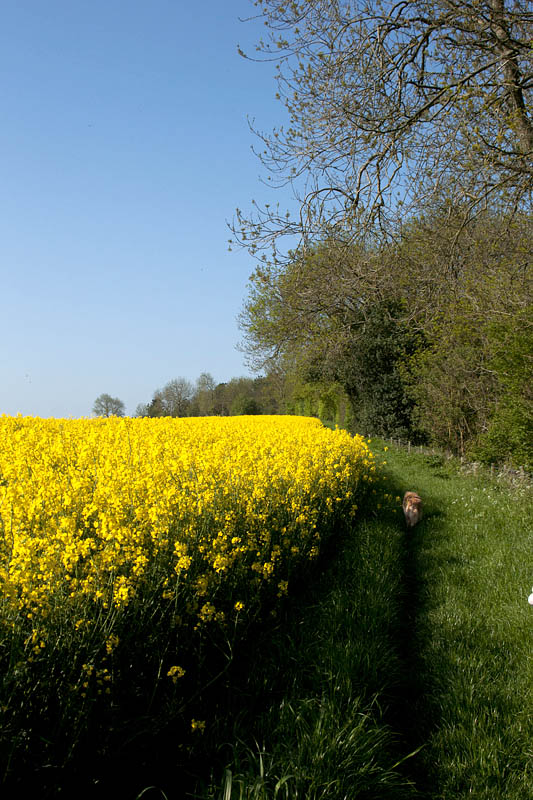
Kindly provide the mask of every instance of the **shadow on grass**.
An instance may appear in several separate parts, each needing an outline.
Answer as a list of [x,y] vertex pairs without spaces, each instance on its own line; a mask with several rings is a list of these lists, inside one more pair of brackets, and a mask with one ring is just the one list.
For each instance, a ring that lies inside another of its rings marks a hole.
[[210,774],[200,774],[190,796],[205,798],[329,798],[420,798],[413,781],[420,742],[412,709],[419,703],[416,665],[411,650],[417,601],[416,577],[410,565],[411,551],[399,516],[391,515],[384,519],[368,518],[333,539],[318,568],[305,585],[301,584],[282,618],[261,631],[246,650],[240,653],[219,701],[200,759],[211,764]]

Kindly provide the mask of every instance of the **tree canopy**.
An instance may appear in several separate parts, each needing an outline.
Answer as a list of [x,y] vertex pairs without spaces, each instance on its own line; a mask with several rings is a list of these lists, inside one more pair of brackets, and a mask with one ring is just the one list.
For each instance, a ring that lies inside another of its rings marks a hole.
[[533,182],[533,12],[528,0],[418,0],[256,0],[267,31],[255,57],[278,60],[278,95],[288,110],[289,124],[270,133],[256,130],[260,143],[258,154],[274,185],[292,185],[299,212],[294,218],[278,208],[256,206],[256,214],[237,213],[234,235],[253,250],[277,248],[280,236],[295,233],[303,244],[340,234],[353,240],[378,229],[381,235],[396,235],[405,217],[418,216],[435,200],[447,199],[468,221],[484,208],[495,207],[506,213],[529,207]]
[[102,393],[95,401],[93,407],[93,413],[97,416],[109,417],[110,416],[124,416],[125,412],[125,405],[118,397],[112,397],[106,393]]

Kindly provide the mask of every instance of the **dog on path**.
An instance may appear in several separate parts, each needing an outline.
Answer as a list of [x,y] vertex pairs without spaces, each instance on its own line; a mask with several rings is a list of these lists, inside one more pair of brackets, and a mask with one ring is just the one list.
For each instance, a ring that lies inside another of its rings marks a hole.
[[416,493],[412,491],[407,491],[404,496],[402,505],[406,523],[408,529],[413,527],[422,519],[422,502],[420,496]]

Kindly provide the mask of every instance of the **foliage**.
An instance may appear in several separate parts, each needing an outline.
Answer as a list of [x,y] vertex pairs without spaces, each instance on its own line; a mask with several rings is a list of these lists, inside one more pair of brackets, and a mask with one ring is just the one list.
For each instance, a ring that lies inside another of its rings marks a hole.
[[276,397],[276,392],[272,383],[268,378],[262,377],[253,378],[239,377],[217,386],[215,393],[215,413],[222,415],[263,414],[274,414],[283,411]]
[[279,393],[284,394],[284,388],[274,374],[263,377],[250,378],[246,377],[233,378],[227,382],[216,384],[210,373],[201,373],[194,386],[184,378],[175,379],[166,384],[164,388],[155,392],[150,403],[137,405],[136,417],[226,416],[235,415],[284,413],[284,403]]
[[407,321],[410,310],[388,278],[388,261],[378,259],[378,253],[326,243],[301,256],[295,253],[293,262],[275,269],[259,268],[251,279],[250,292],[240,320],[252,362],[259,366],[281,357],[295,373],[303,376],[303,384],[315,383],[324,400],[312,400],[315,393],[311,388],[296,390],[292,402],[299,412],[329,418],[327,406],[320,411],[317,404],[325,402],[324,385],[341,387],[351,403],[356,428],[381,434],[416,438],[412,420],[412,402],[405,389],[401,363],[424,344],[424,336]]
[[488,367],[488,343],[484,334],[484,325],[472,319],[469,308],[458,302],[442,314],[440,322],[432,326],[431,346],[416,354],[406,363],[406,385],[415,404],[414,416],[421,430],[426,431],[432,443],[456,453],[465,453],[466,442],[472,442],[487,423],[497,387],[494,374]]
[[208,416],[214,414],[214,396],[216,385],[213,376],[209,373],[205,372],[200,375],[196,381],[191,403],[191,416]]
[[[275,186],[291,184],[298,212],[292,215],[271,204],[246,215],[239,211],[232,231],[259,261],[240,320],[252,368],[281,368],[299,383],[340,382],[351,399],[360,425],[377,432],[427,439],[462,453],[478,444],[483,457],[530,459],[524,437],[531,418],[524,392],[511,387],[495,360],[499,353],[496,328],[503,320],[512,327],[531,303],[532,225],[531,211],[533,122],[531,114],[533,15],[527,2],[504,0],[457,3],[441,0],[433,4],[412,0],[393,6],[372,0],[328,2],[263,0],[257,2],[267,30],[257,49],[265,58],[278,60],[278,92],[289,113],[289,124],[270,134],[257,131],[261,144],[260,158]],[[381,311],[395,306],[393,326]],[[293,249],[285,253],[280,239],[287,234]],[[382,314],[379,335],[374,321]]]
[[531,112],[533,13],[524,0],[479,0],[474,3],[414,0],[391,6],[375,0],[340,0],[334,3],[323,0],[256,0],[265,25],[265,36],[257,48],[265,59],[278,61],[278,95],[288,111],[288,124],[270,133],[256,131],[260,144],[259,156],[273,185],[292,185],[298,212],[292,216],[271,205],[256,208],[256,214],[249,217],[238,211],[235,235],[253,250],[277,247],[281,235],[299,236],[300,245],[320,240],[339,231],[353,242],[377,227],[384,234],[392,235],[401,219],[422,214],[436,197],[439,202],[445,197],[469,219],[489,205],[511,212],[529,203],[532,183],[533,126]]
[[124,416],[125,412],[125,405],[119,398],[115,398],[106,393],[104,393],[97,398],[93,406],[93,413],[97,416],[108,417],[113,415],[116,416]]
[[[419,218],[404,222],[398,243],[362,248],[330,241],[293,255],[293,260],[283,265],[258,268],[250,281],[250,290],[240,319],[251,364],[258,366],[285,365],[287,375],[296,376],[292,403],[299,413],[318,413],[318,394],[323,386],[339,384],[350,400],[357,430],[416,441],[428,440],[462,454],[487,432],[493,418],[491,438],[510,415],[517,413],[516,426],[525,431],[529,421],[519,402],[520,391],[509,388],[505,368],[499,368],[495,360],[502,349],[500,330],[503,324],[509,331],[528,325],[527,309],[531,301],[531,219],[522,214],[508,220],[486,212],[465,228],[461,212],[445,203]],[[516,435],[505,435],[509,448],[498,446],[497,451],[516,461],[524,456]],[[523,337],[517,339],[523,374],[528,375],[529,342]],[[495,418],[497,404],[501,408],[499,422]]]
[[533,430],[533,321],[532,317],[533,307],[529,307],[525,312],[509,322],[492,325],[490,332],[493,338],[493,354],[491,365],[497,374],[501,390],[485,433],[481,435],[473,448],[473,453],[483,461],[490,462],[508,461],[515,466],[522,466],[529,470],[533,469],[533,438],[531,434]]
[[413,421],[413,402],[407,391],[402,367],[405,361],[423,348],[425,338],[413,330],[402,318],[403,308],[401,304],[389,301],[374,305],[366,313],[360,332],[357,336],[347,340],[337,368],[337,374],[352,402],[355,428],[375,434],[416,440],[421,435],[416,432]]
[[150,403],[146,406],[137,407],[137,416],[162,417],[178,417],[187,416],[189,411],[193,394],[193,386],[187,379],[180,377],[170,381],[161,389],[156,390]]

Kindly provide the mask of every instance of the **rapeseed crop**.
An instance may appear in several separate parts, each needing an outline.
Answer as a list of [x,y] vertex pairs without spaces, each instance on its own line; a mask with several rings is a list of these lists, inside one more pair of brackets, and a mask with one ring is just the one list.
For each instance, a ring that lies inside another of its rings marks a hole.
[[184,698],[200,642],[207,637],[230,637],[267,604],[271,613],[289,590],[292,576],[317,557],[321,543],[335,527],[339,518],[354,515],[361,490],[373,481],[377,466],[366,442],[343,431],[326,429],[316,419],[292,417],[258,417],[163,419],[120,418],[64,420],[2,416],[0,420],[0,511],[1,659],[3,672],[0,705],[4,726],[16,743],[22,710],[28,718],[52,708],[67,739],[98,703],[111,702],[117,684],[123,683],[127,664],[131,672],[133,650],[145,650],[152,682],[165,683]]

